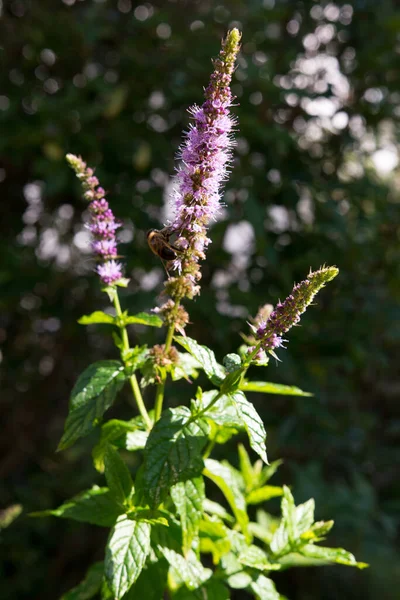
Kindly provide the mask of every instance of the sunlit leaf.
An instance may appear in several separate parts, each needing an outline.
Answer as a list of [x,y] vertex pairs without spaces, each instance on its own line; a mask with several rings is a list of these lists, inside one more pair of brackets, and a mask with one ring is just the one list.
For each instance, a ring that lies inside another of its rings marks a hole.
[[30,514],[36,517],[54,516],[107,527],[113,526],[119,515],[121,514],[122,510],[117,504],[108,488],[100,488],[95,485],[92,489],[85,491],[66,502],[56,509],[47,510]]
[[106,547],[105,566],[105,573],[109,584],[117,600],[120,600],[127,591],[140,575],[150,549],[150,534],[151,528],[150,524],[129,519],[126,515],[121,515],[112,530]]
[[64,433],[57,450],[65,449],[74,443],[78,438],[88,434],[95,426],[104,413],[113,403],[117,393],[121,389],[126,377],[123,365],[118,361],[110,360],[95,363],[91,365],[81,374],[72,391],[69,404],[69,413],[65,425]]
[[242,421],[248,435],[251,448],[257,453],[264,462],[268,464],[265,441],[266,439],[266,432],[262,420],[254,407],[246,398],[243,392],[238,391],[230,395],[236,408],[238,416]]
[[78,323],[83,325],[98,324],[110,324],[115,325],[115,317],[109,314],[102,311],[95,311],[89,315],[85,315],[78,319]]
[[273,394],[284,395],[307,396],[312,396],[313,394],[303,391],[299,388],[295,386],[289,386],[270,382],[254,381],[244,381],[240,387],[241,390],[249,392],[255,392]]
[[108,486],[117,503],[123,506],[130,497],[132,492],[133,484],[129,470],[118,452],[112,445],[108,444],[104,455],[105,475]]
[[183,551],[185,556],[191,547],[193,539],[198,535],[198,526],[203,514],[203,504],[205,497],[205,489],[203,477],[202,476],[180,482],[171,487],[171,496],[179,515],[182,529],[183,543]]
[[161,417],[154,426],[148,438],[144,453],[144,482],[145,492],[151,505],[156,506],[162,501],[171,486],[181,481],[200,475],[203,467],[203,462],[201,453],[208,439],[209,428],[205,419],[199,418],[194,419],[189,409],[184,406],[164,411]]
[[217,362],[213,351],[206,347],[199,344],[194,340],[188,337],[179,336],[175,336],[174,340],[178,343],[198,361],[207,376],[212,382],[215,385],[220,385],[225,377],[225,369],[219,364]]

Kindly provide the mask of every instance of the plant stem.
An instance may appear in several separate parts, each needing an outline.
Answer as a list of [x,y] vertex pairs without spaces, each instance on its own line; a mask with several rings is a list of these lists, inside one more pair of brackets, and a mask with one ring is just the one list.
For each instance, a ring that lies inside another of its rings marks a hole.
[[[159,421],[162,411],[163,403],[165,387],[165,378],[157,386],[156,391],[154,417],[155,422]],[[165,354],[167,354],[171,347],[175,330],[175,319],[169,326],[166,337],[165,346]],[[179,309],[180,298],[175,301],[175,306],[173,314],[174,319],[177,313],[178,307]]]
[[[139,411],[145,423],[147,430],[151,430],[153,424],[147,411],[145,406],[138,382],[135,374],[132,374],[129,378],[132,391]],[[123,347],[123,351],[128,351],[130,347],[129,342],[128,333],[125,325],[119,325]],[[115,288],[114,301],[114,305],[117,317],[122,318],[122,311],[118,295],[118,292]]]

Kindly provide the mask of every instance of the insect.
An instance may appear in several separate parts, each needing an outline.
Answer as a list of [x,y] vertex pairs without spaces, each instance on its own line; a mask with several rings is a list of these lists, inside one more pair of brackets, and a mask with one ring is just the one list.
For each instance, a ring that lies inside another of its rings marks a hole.
[[162,260],[171,261],[177,258],[177,255],[182,253],[182,250],[178,248],[169,242],[169,238],[175,231],[170,227],[166,227],[160,230],[152,229],[147,232],[147,239],[149,246],[153,253],[159,256]]

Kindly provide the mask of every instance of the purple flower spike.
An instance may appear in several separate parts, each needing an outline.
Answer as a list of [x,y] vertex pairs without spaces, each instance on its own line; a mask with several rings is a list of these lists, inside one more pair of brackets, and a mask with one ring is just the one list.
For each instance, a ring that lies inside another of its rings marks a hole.
[[206,234],[209,222],[216,217],[221,205],[221,196],[222,186],[227,177],[227,168],[231,159],[231,149],[234,143],[231,134],[236,121],[228,112],[232,102],[232,95],[229,87],[237,54],[239,50],[240,34],[236,28],[228,33],[223,45],[219,58],[214,61],[214,70],[205,93],[206,100],[201,107],[194,106],[189,110],[193,121],[186,135],[186,139],[180,150],[178,157],[182,161],[176,177],[176,187],[173,197],[175,212],[175,219],[170,227],[178,233],[185,252],[175,262],[175,266],[185,274],[192,272],[195,279],[199,279],[200,275],[195,265],[201,259],[205,258],[204,252],[210,242]]
[[91,217],[88,227],[93,236],[92,247],[93,252],[98,256],[101,262],[96,269],[102,282],[107,285],[111,285],[122,279],[122,265],[114,260],[118,257],[116,236],[115,232],[122,225],[115,218],[113,213],[104,197],[105,193],[104,189],[99,186],[99,182],[92,169],[87,167],[86,163],[79,157],[69,153],[66,157],[68,162],[75,172],[82,185],[85,199],[91,202],[89,206],[89,210]]
[[[231,158],[231,150],[234,142],[231,136],[235,121],[229,112],[232,101],[232,94],[229,88],[239,48],[240,34],[237,29],[232,29],[222,44],[222,49],[219,56],[214,62],[214,71],[211,76],[209,84],[205,91],[205,102],[201,107],[193,106],[189,111],[192,121],[178,156],[181,161],[175,180],[175,189],[172,199],[175,211],[175,218],[169,226],[177,235],[176,246],[182,250],[173,265],[180,275],[170,278],[165,285],[167,293],[177,302],[171,310],[176,311],[180,300],[185,297],[191,299],[201,291],[198,282],[201,278],[199,261],[205,259],[205,252],[210,241],[207,235],[207,227],[220,210],[222,186],[226,179]],[[170,303],[166,303],[161,309],[167,322]]]
[[253,333],[252,339],[258,343],[250,349],[250,353],[255,351],[255,349],[260,350],[274,354],[274,350],[282,346],[285,340],[281,336],[300,321],[300,316],[306,309],[320,289],[324,287],[326,283],[332,280],[339,272],[336,267],[323,267],[317,271],[311,272],[305,280],[294,286],[291,295],[287,297],[283,304],[279,302],[266,321],[261,321],[254,325],[250,325]]

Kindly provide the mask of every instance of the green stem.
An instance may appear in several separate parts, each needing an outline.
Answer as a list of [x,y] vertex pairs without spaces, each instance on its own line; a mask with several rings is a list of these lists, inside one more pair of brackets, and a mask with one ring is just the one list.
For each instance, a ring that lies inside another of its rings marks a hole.
[[[145,423],[147,429],[151,430],[153,424],[146,409],[137,379],[135,374],[132,374],[129,378],[132,391],[139,411]],[[130,347],[129,342],[128,333],[125,325],[120,325],[121,336],[123,348],[123,351],[128,351]],[[115,288],[114,301],[114,305],[117,317],[122,318],[122,311],[118,295],[118,292]]]
[[204,460],[208,458],[210,455],[216,443],[218,432],[215,435],[209,442],[206,449],[203,454],[203,458]]
[[[157,385],[156,392],[154,417],[156,423],[161,416],[163,404],[165,387],[165,378]],[[175,299],[175,304],[173,316],[173,323],[169,325],[166,338],[165,345],[165,354],[167,354],[170,349],[172,345],[173,338],[175,331],[175,317],[179,308],[180,298]]]

